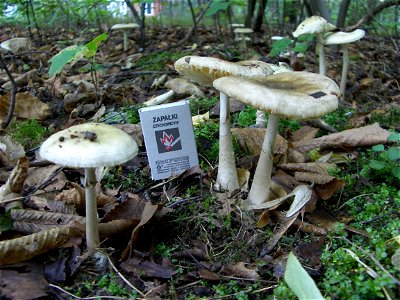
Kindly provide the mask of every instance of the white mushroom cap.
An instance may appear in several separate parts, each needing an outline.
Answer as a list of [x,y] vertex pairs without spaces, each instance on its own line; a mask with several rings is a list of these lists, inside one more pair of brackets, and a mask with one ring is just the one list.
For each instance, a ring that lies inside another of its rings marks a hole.
[[274,74],[264,78],[255,80],[230,76],[217,79],[213,83],[214,88],[225,94],[257,109],[294,119],[310,119],[317,118],[336,109],[338,105],[339,88],[335,82],[329,78],[318,74],[303,72],[286,72],[284,73]]
[[308,34],[314,34],[325,33],[336,29],[337,28],[333,24],[329,23],[323,18],[319,16],[313,16],[311,17],[306,19],[302,22],[300,23],[296,29],[292,34],[296,38],[301,35]]
[[111,30],[125,30],[130,29],[137,28],[141,27],[136,23],[127,23],[125,24],[116,24],[111,27]]
[[324,44],[326,45],[339,44],[345,44],[354,42],[359,40],[364,37],[365,33],[365,31],[361,29],[357,29],[351,32],[338,32],[330,33],[325,36],[324,37]]
[[215,79],[226,76],[235,76],[253,78],[266,76],[272,74],[272,69],[268,68],[268,64],[257,64],[253,63],[249,65],[244,66],[239,63],[235,63],[216,58],[211,57],[189,56],[185,56],[176,61],[174,65],[177,72],[191,80],[203,86],[212,86],[212,83]]
[[253,30],[250,28],[243,27],[239,27],[234,29],[234,33],[241,33],[246,34],[253,33]]
[[0,48],[13,53],[17,53],[21,51],[29,49],[31,46],[31,41],[27,38],[14,38],[4,41],[0,44]]
[[63,166],[81,168],[96,168],[102,166],[112,166],[123,163],[131,159],[137,155],[138,149],[136,142],[125,132],[111,125],[100,123],[87,123],[85,124],[77,125],[58,132],[49,137],[41,146],[40,151],[40,156],[47,160]]

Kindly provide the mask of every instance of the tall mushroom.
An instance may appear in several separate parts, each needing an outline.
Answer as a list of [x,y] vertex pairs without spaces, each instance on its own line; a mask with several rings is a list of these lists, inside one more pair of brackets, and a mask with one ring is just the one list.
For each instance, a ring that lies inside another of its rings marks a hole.
[[273,162],[273,150],[280,117],[303,120],[317,118],[336,109],[338,105],[338,98],[339,88],[334,81],[322,75],[304,72],[288,72],[271,75],[262,79],[252,80],[235,77],[225,77],[214,80],[213,85],[217,90],[246,104],[270,113],[268,121],[267,129],[260,156],[251,187],[247,200],[247,205],[257,205],[269,200],[271,177]]
[[[253,61],[253,63],[248,63],[244,66],[234,63],[211,57],[187,56],[175,61],[175,69],[182,75],[203,86],[212,87],[212,82],[216,79],[221,77],[233,75],[235,76],[253,78],[264,77],[272,73],[272,71],[268,64],[258,61]],[[219,158],[217,180],[217,189],[232,191],[239,188],[238,178],[237,175],[230,128],[231,128],[229,103],[229,99],[223,91],[220,95],[220,114],[219,149]]]
[[126,24],[116,24],[111,27],[111,30],[116,30],[114,31],[121,30],[123,31],[123,41],[124,51],[127,51],[128,49],[128,32],[132,29],[141,27],[137,24],[135,23],[128,23]]
[[364,37],[365,31],[361,29],[357,29],[351,32],[339,32],[329,33],[324,36],[324,44],[327,45],[342,44],[343,57],[342,76],[341,75],[340,88],[341,95],[344,99],[347,78],[347,74],[349,65],[349,61],[348,44],[359,40]]
[[49,137],[40,147],[40,156],[45,159],[62,166],[85,169],[85,180],[84,180],[86,204],[86,230],[87,248],[94,250],[100,243],[98,228],[97,213],[96,193],[95,189],[96,181],[95,169],[99,167],[114,166],[125,162],[131,159],[137,155],[138,149],[136,142],[125,132],[113,126],[100,123],[87,123],[85,124],[77,125],[58,132]]
[[334,25],[328,22],[323,18],[319,16],[313,16],[306,19],[297,26],[296,30],[291,34],[296,38],[301,35],[308,34],[316,34],[317,38],[317,46],[319,57],[319,73],[324,76],[326,72],[325,57],[323,38],[323,34],[335,30],[336,28]]

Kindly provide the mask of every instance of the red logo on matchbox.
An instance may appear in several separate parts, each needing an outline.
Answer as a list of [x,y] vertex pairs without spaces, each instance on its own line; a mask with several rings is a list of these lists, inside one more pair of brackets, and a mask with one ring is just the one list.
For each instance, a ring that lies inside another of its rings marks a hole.
[[180,150],[182,149],[181,140],[178,128],[169,128],[171,129],[167,129],[159,131],[155,131],[155,135],[157,143],[158,151],[160,153],[170,152]]

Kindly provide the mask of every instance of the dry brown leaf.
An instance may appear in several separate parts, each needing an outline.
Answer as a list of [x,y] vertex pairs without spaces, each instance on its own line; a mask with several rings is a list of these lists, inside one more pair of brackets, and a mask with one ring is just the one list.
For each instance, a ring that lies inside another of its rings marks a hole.
[[250,173],[248,170],[240,168],[236,168],[237,172],[239,185],[240,186],[242,191],[248,191],[248,185],[250,177]]
[[377,122],[375,124],[363,127],[352,129],[347,130],[337,133],[335,133],[318,138],[307,141],[299,141],[293,144],[294,148],[304,153],[317,148],[323,149],[325,148],[332,147],[336,148],[339,147],[343,148],[345,147],[349,148],[358,147],[372,146],[378,144],[383,144],[387,142],[387,137],[392,133],[387,130],[381,128]]
[[176,272],[173,267],[174,266],[164,261],[164,263],[160,265],[148,260],[144,260],[134,257],[121,263],[121,268],[127,272],[130,272],[140,277],[162,278],[167,279],[172,277]]
[[[49,106],[30,94],[28,91],[24,93],[17,93],[16,98],[14,112],[14,116],[21,118],[28,119],[42,120],[50,115],[50,111]],[[9,93],[4,95],[0,95],[0,121],[3,122],[6,117],[8,113],[9,107],[10,97]]]
[[[12,170],[10,175],[5,184],[0,187],[0,206],[4,206],[8,210],[16,205],[11,202],[10,203],[8,195],[13,194],[12,197],[13,199],[18,194],[22,192],[23,186],[27,176],[29,165],[29,159],[25,156],[20,158],[17,164],[13,170]],[[22,200],[16,200],[16,204],[20,204]],[[5,202],[3,201],[8,200]]]
[[221,276],[216,273],[203,268],[198,271],[198,274],[200,278],[212,281],[217,281],[221,280]]
[[258,280],[260,277],[255,268],[249,269],[251,268],[246,267],[244,263],[240,262],[236,264],[231,264],[225,265],[222,267],[221,272],[230,276],[238,277],[248,279],[254,280]]
[[63,169],[57,165],[52,165],[44,167],[38,167],[30,168],[28,172],[28,176],[25,182],[24,188],[38,187],[42,185],[41,190],[46,192],[59,191],[63,189],[68,181],[64,173],[60,171]]
[[[23,87],[27,85],[30,81],[35,82],[39,80],[38,73],[36,69],[29,71],[19,76],[14,79],[17,86],[18,87]],[[12,85],[10,81],[9,81],[2,85],[2,88],[6,90],[10,90]]]
[[51,199],[47,199],[43,197],[36,196],[32,195],[34,196],[30,196],[25,199],[24,204],[28,207],[36,210],[47,211],[57,212],[65,214],[71,214],[75,215],[77,214],[74,206],[72,205],[68,205],[60,201],[55,200]]
[[68,242],[72,238],[82,235],[76,231],[67,227],[59,227],[57,228],[53,228],[48,230],[18,238],[13,239],[0,242],[0,266],[12,264],[24,261],[53,249],[60,247]]
[[65,190],[58,194],[55,198],[56,201],[60,201],[66,204],[67,205],[72,205],[79,211],[83,211],[85,207],[84,203],[85,201],[84,195],[82,192],[82,188],[78,186],[73,186],[73,187],[67,190]]
[[278,167],[286,171],[302,171],[323,174],[328,174],[329,172],[328,171],[336,169],[336,165],[335,164],[314,162],[309,162],[311,163],[292,163],[282,164],[278,165]]
[[318,184],[325,184],[330,182],[336,178],[327,174],[316,173],[308,172],[295,172],[294,176],[296,180],[300,181],[301,182],[306,182]]
[[[264,141],[266,129],[258,128],[231,128],[232,135],[236,137],[240,146],[254,155],[259,155],[261,151],[263,141]],[[280,154],[285,154],[288,148],[288,144],[286,140],[278,134],[276,137],[274,152],[275,155]]]
[[133,229],[130,240],[127,246],[124,250],[121,255],[121,259],[123,260],[129,257],[132,249],[133,244],[137,238],[140,227],[144,225],[150,220],[157,210],[158,209],[158,205],[153,205],[150,203],[146,203],[142,212],[140,221],[138,225]]
[[334,193],[345,186],[345,181],[342,179],[334,178],[333,180],[322,185],[316,184],[314,186],[314,190],[320,199],[325,200],[330,199]]
[[16,265],[15,268],[8,268],[0,269],[0,280],[1,294],[4,299],[15,300],[20,300],[43,299],[47,297],[49,284],[44,277],[44,269],[42,265],[36,264],[22,264],[20,265]]
[[115,124],[114,126],[124,131],[132,137],[138,145],[138,146],[142,146],[143,144],[144,139],[143,137],[142,128],[140,124]]
[[7,136],[0,136],[0,161],[2,166],[10,167],[15,165],[20,158],[26,155],[24,149],[21,144],[20,144],[13,140],[10,136],[6,135]]
[[75,223],[85,224],[85,218],[77,215],[66,214],[53,212],[32,210],[24,209],[11,209],[11,218],[14,220],[13,225],[15,230],[24,233],[32,233],[39,232],[45,230],[62,226],[71,226]]
[[307,141],[311,140],[315,138],[319,130],[318,128],[314,128],[310,126],[303,126],[300,128],[292,134],[291,140],[292,142],[301,141]]

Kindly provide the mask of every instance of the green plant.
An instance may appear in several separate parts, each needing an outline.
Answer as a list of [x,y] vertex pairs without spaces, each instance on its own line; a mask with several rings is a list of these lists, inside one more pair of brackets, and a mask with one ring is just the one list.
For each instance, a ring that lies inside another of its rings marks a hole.
[[243,110],[237,113],[232,114],[232,122],[233,126],[240,127],[248,127],[254,125],[256,121],[256,109],[250,106],[246,106]]
[[309,43],[314,39],[313,35],[307,35],[300,35],[296,41],[289,38],[285,37],[279,40],[274,41],[271,46],[271,49],[268,55],[272,57],[277,56],[282,53],[286,51],[289,51],[293,53],[303,53],[303,54],[307,52]]
[[47,129],[40,124],[37,120],[29,120],[31,119],[20,122],[15,122],[11,124],[7,131],[10,136],[18,142],[26,149],[31,149],[37,147],[43,141],[44,137],[47,133]]
[[136,66],[143,69],[144,70],[152,70],[157,71],[164,70],[168,64],[172,64],[177,60],[182,57],[186,55],[190,55],[190,52],[178,52],[165,51],[161,52],[158,52],[150,53],[147,55],[142,57],[136,62]]
[[190,101],[190,107],[191,113],[192,115],[196,115],[203,114],[211,110],[211,109],[219,100],[217,96],[213,96],[215,97],[207,98],[195,98],[191,100]]
[[400,181],[400,163],[399,165],[400,157],[400,133],[392,133],[387,140],[394,143],[393,145],[385,147],[383,144],[379,144],[372,147],[373,155],[374,159],[369,160],[369,167],[383,175],[390,175]]
[[112,296],[129,297],[129,299],[134,299],[138,296],[136,292],[129,292],[118,280],[118,279],[114,273],[107,273],[101,277],[97,284],[100,288],[104,289],[108,294]]

